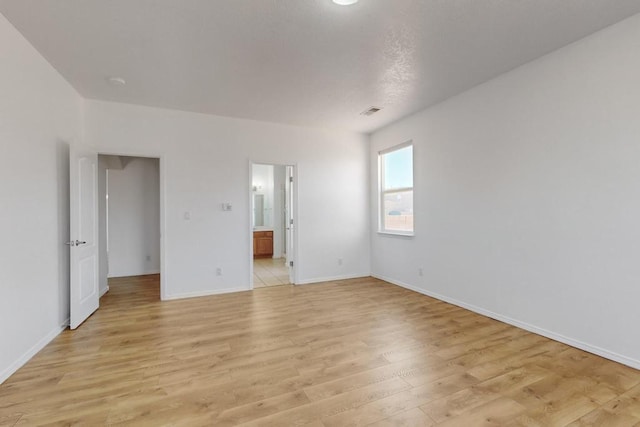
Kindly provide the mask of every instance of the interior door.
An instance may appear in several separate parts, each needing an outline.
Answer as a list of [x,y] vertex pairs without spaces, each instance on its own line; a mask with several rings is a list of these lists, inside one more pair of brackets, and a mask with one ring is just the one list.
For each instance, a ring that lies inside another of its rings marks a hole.
[[70,247],[70,329],[75,329],[99,307],[98,238],[98,183],[97,154],[71,148],[70,153],[70,239],[67,243]]
[[294,189],[294,170],[293,166],[286,166],[286,173],[285,196],[285,241],[286,260],[289,272],[289,280],[291,284],[295,284],[294,277],[294,270],[295,266],[294,259],[294,236],[295,232],[293,199]]

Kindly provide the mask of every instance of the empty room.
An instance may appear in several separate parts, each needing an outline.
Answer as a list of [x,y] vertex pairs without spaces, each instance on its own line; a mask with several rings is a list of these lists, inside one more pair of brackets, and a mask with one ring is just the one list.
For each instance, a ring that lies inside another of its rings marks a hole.
[[306,426],[640,426],[640,0],[0,0],[0,426],[63,425]]

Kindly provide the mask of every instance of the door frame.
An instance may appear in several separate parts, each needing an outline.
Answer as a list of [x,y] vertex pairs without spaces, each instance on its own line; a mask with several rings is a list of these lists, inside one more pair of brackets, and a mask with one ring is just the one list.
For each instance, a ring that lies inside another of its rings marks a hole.
[[97,155],[152,158],[158,159],[159,163],[159,201],[160,243],[160,298],[162,301],[166,300],[167,292],[167,283],[165,261],[165,210],[165,195],[166,191],[165,168],[165,156],[160,153],[151,151],[147,152],[120,150],[115,150],[109,149],[103,150],[98,148],[95,150]]
[[295,286],[299,281],[299,277],[298,273],[299,269],[298,255],[299,251],[299,243],[298,237],[299,233],[298,206],[298,167],[297,163],[258,161],[249,159],[248,184],[248,196],[249,200],[248,231],[249,254],[248,259],[249,268],[248,283],[249,283],[248,290],[254,289],[253,262],[253,257],[254,253],[253,248],[253,209],[254,207],[252,182],[253,178],[253,165],[257,165],[288,166],[294,168],[292,172],[294,183],[292,195],[294,231],[293,240],[293,248],[292,259],[294,263],[292,274],[290,274],[290,279]]

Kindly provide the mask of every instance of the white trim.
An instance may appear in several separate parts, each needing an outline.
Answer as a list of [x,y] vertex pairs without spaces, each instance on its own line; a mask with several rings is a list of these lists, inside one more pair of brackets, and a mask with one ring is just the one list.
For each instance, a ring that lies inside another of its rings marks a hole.
[[22,367],[34,356],[69,326],[70,319],[68,317],[62,325],[52,330],[35,344],[20,357],[8,367],[4,371],[0,372],[0,384],[1,384]]
[[236,288],[229,288],[213,290],[205,291],[201,291],[185,293],[170,295],[166,295],[163,300],[164,301],[175,300],[208,296],[239,292],[245,292],[251,290],[250,288],[246,287],[238,287]]
[[159,155],[159,199],[160,209],[159,213],[160,231],[160,296],[161,302],[168,291],[168,284],[166,280],[167,276],[166,271],[166,250],[165,245],[166,223],[165,225],[166,217],[165,207],[166,189],[166,161],[163,155]]
[[382,155],[405,148],[409,146],[413,145],[413,141],[414,140],[410,139],[405,142],[385,149],[378,151],[378,155]]
[[[384,199],[387,194],[391,194],[411,191],[412,195],[412,210],[413,208],[415,181],[415,156],[413,140],[408,140],[407,142],[394,146],[378,152],[377,160],[378,172],[378,183],[377,200],[378,221],[377,232],[381,234],[414,236],[415,230],[415,220],[410,231],[393,230],[386,227],[384,209]],[[386,189],[384,184],[386,173],[384,166],[383,156],[403,149],[412,147],[412,187]]]
[[[259,227],[253,227],[253,204],[254,202],[252,185],[253,177],[253,165],[265,165],[291,167],[293,168],[293,178],[295,183],[292,196],[293,210],[294,236],[292,260],[295,264],[292,270],[293,276],[293,284],[298,284],[297,280],[299,268],[298,259],[298,228],[299,224],[298,217],[298,162],[262,162],[249,158],[249,175],[248,179],[249,185],[249,253],[248,257],[249,263],[249,274],[248,276],[249,290],[255,289],[253,277],[254,276],[253,239],[253,231],[260,231]],[[273,231],[273,227],[270,227],[271,231]]]
[[249,207],[248,223],[249,225],[249,245],[248,264],[249,262],[248,277],[249,289],[251,290],[255,288],[254,283],[254,261],[253,254],[254,256],[253,245],[254,238],[253,235],[255,230],[253,226],[254,214],[254,207],[253,186],[252,182],[253,178],[253,165],[257,164],[250,159],[249,160],[249,166],[248,171],[249,175],[248,179]]
[[351,279],[371,277],[369,273],[363,273],[361,274],[345,275],[326,277],[307,279],[297,282],[296,285],[318,284],[320,283],[334,281]]
[[391,236],[412,237],[416,236],[414,232],[406,232],[394,231],[387,230],[383,231],[377,231],[377,234]]
[[90,145],[98,155],[126,156],[132,157],[157,158],[159,163],[159,206],[160,238],[160,300],[164,300],[168,290],[168,285],[166,281],[165,239],[166,227],[165,221],[166,215],[165,209],[166,185],[166,163],[165,154],[157,151],[128,151],[122,148],[113,152],[111,148],[103,149],[99,146]]
[[298,284],[300,267],[301,264],[299,255],[300,251],[300,241],[299,239],[301,227],[299,212],[300,212],[299,197],[300,182],[299,177],[299,168],[296,162],[286,166],[292,167],[293,189],[291,192],[291,201],[293,212],[292,218],[294,223],[293,226],[293,246],[292,257],[290,261],[294,262],[293,267],[289,269],[290,281],[294,284]]
[[109,290],[110,289],[108,285],[104,290],[101,291],[99,297],[101,297],[105,295]]
[[640,369],[640,360],[635,359],[571,338],[543,328],[502,315],[467,303],[399,281],[386,277],[372,274],[373,277],[436,299],[446,302],[482,315],[548,338],[625,365],[636,369]]
[[397,187],[399,188],[395,188],[387,190],[382,190],[382,194],[389,194],[405,192],[412,191],[414,190],[414,187]]

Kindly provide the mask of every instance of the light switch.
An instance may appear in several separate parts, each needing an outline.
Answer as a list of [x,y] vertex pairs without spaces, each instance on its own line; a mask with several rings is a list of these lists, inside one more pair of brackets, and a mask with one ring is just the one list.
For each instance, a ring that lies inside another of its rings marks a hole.
[[191,215],[189,211],[185,211],[184,214],[184,220],[189,220],[191,219]]

